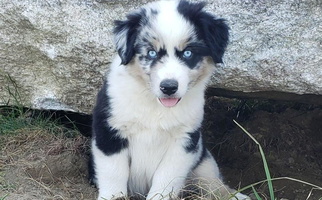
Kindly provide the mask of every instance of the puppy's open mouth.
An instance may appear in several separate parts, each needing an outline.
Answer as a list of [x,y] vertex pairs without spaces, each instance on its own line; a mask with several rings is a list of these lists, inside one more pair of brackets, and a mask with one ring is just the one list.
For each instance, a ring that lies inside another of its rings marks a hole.
[[159,98],[159,100],[163,106],[168,107],[172,107],[176,105],[181,99],[182,98]]

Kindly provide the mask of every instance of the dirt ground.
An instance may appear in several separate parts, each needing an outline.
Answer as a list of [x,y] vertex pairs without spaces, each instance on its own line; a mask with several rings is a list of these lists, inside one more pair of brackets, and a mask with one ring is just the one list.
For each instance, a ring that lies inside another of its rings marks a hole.
[[88,139],[80,135],[74,138],[67,138],[63,136],[57,136],[47,133],[42,130],[36,130],[32,131],[28,131],[11,136],[1,136],[0,140],[1,144],[0,166],[0,200],[2,196],[6,200],[72,200],[95,199],[95,195],[96,189],[92,187],[88,184],[86,176],[87,163]]
[[[225,100],[220,102],[216,97],[208,98],[205,109],[206,113],[204,127],[204,134],[207,146],[212,152],[218,162],[227,183],[231,186],[237,188],[253,184],[266,179],[262,159],[257,145],[239,128],[231,121],[234,119],[256,138],[261,145],[265,153],[272,178],[288,177],[281,180],[272,181],[275,191],[275,196],[277,199],[300,200],[317,200],[322,199],[322,190],[302,183],[308,182],[322,188],[322,107],[287,102],[265,101],[240,101],[236,107],[236,101]],[[267,184],[259,184],[256,188],[264,200],[269,198],[268,193]],[[289,180],[291,178],[300,180],[299,181]]]
[[[307,182],[322,187],[322,107],[292,103],[260,101],[251,100],[245,101],[211,97],[207,99],[205,121],[203,127],[205,143],[212,152],[218,162],[226,182],[232,187],[239,188],[265,180],[263,164],[257,145],[239,128],[231,120],[236,120],[258,140],[265,152],[271,174],[273,178],[285,177],[297,179],[302,182],[284,179],[273,181],[276,198],[280,200],[315,200],[322,199],[322,191],[303,182]],[[0,135],[0,200],[83,200],[95,199],[96,189],[89,185],[87,179],[87,159],[89,138],[79,135],[75,137],[68,137],[49,134],[41,130],[21,131],[14,135]],[[254,186],[263,199],[269,199],[266,182]],[[251,194],[252,190],[248,190],[243,193]]]

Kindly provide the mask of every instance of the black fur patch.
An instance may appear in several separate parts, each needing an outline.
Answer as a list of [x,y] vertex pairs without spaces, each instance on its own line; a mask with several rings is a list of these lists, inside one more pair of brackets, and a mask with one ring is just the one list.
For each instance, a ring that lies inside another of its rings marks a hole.
[[119,20],[114,21],[115,27],[113,33],[115,34],[116,38],[120,36],[122,32],[125,32],[125,35],[121,37],[126,37],[126,45],[124,46],[118,47],[117,51],[120,56],[122,60],[121,64],[125,65],[129,63],[132,59],[136,52],[135,51],[134,45],[138,35],[139,30],[140,32],[140,27],[146,25],[148,22],[145,9],[142,9],[138,12],[137,12],[127,15],[127,19],[123,21]]
[[119,152],[123,149],[128,147],[128,140],[120,137],[117,134],[118,130],[116,130],[110,127],[107,121],[107,120],[110,116],[109,111],[109,99],[106,92],[107,92],[107,83],[105,82],[97,97],[97,102],[95,107],[93,111],[93,125],[92,123],[93,138],[95,139],[97,147],[103,152],[107,155],[111,155]]
[[[208,47],[205,45],[201,43],[194,42],[189,44],[188,45],[184,50],[180,51],[177,48],[176,51],[176,56],[181,60],[191,69],[196,68],[198,63],[202,60],[204,56],[211,56],[211,53]],[[187,50],[188,50],[192,52],[192,56],[189,58],[184,58],[183,53]]]
[[[188,133],[190,137],[190,142],[186,147],[185,145],[185,149],[187,153],[197,153],[199,148],[199,140],[201,140],[201,131],[199,130],[197,130],[191,133]],[[202,141],[201,142],[202,147],[201,151],[202,151],[196,163],[193,165],[192,170],[193,170],[205,159],[210,156],[211,156],[207,149],[206,148]]]
[[211,157],[211,155],[204,145],[203,146],[202,151],[200,156],[198,160],[194,166],[193,166],[192,170],[193,170],[198,167],[203,160],[209,157]]
[[150,67],[151,67],[155,66],[158,61],[159,63],[161,59],[166,55],[167,55],[167,53],[166,49],[162,48],[157,51],[157,55],[158,55],[156,59],[152,59],[152,61],[150,65]]
[[199,145],[199,141],[201,137],[201,135],[200,130],[197,130],[191,133],[188,133],[190,137],[190,141],[188,145],[186,146],[185,147],[186,152],[189,153],[196,153],[198,150]]
[[[128,147],[128,140],[121,138],[117,135],[117,130],[111,128],[108,124],[107,120],[110,116],[108,110],[109,112],[109,99],[107,95],[107,84],[108,83],[104,82],[103,86],[99,92],[97,98],[96,105],[93,111],[92,130],[92,136],[95,141],[98,148],[106,155],[111,155],[119,152],[123,149]],[[93,155],[90,155],[88,163],[88,177],[90,184],[95,185],[96,181],[95,164],[93,159]]]
[[[154,48],[147,38],[143,38],[142,41],[143,42],[138,42],[135,47],[137,54],[141,54],[138,57],[140,61],[143,66],[147,66],[151,67],[155,66],[157,62],[161,62],[160,61],[163,57],[167,55],[167,52],[165,48],[155,49]],[[157,53],[157,57],[152,59],[153,58],[150,58],[148,54],[149,50],[155,50]]]
[[88,179],[90,184],[92,185],[96,185],[96,181],[97,181],[96,179],[95,166],[93,158],[93,155],[90,154],[89,156],[88,165]]
[[155,9],[151,9],[151,13],[154,15],[157,15],[158,13],[159,12]]
[[215,63],[222,63],[222,57],[224,53],[226,47],[228,43],[229,36],[228,27],[223,19],[218,19],[214,16],[202,10],[206,4],[203,2],[194,3],[183,0],[181,0],[178,5],[177,10],[181,14],[195,26],[198,38],[198,39],[203,41],[208,47],[211,53],[211,57]]

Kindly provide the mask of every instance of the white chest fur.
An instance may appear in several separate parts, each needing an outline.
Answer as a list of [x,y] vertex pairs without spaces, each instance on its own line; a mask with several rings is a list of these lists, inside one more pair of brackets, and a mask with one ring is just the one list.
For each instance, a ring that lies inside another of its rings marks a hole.
[[148,132],[142,132],[135,135],[129,137],[129,152],[130,166],[129,183],[131,194],[133,190],[134,192],[142,194],[146,194],[149,190],[152,184],[153,176],[162,161],[162,159],[173,141],[170,135],[164,133]]

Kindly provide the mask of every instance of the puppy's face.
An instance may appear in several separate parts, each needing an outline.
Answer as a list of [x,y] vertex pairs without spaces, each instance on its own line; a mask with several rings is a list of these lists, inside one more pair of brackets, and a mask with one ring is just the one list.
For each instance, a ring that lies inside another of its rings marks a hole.
[[225,48],[228,40],[228,29],[222,20],[216,19],[211,15],[203,11],[204,4],[198,3],[195,4],[184,1],[167,1],[163,2],[156,2],[148,5],[140,10],[129,15],[125,21],[117,21],[115,31],[117,48],[123,64],[128,66],[127,69],[135,76],[141,79],[161,103],[163,105],[167,107],[175,106],[184,96],[189,89],[193,88],[196,84],[200,83],[204,86],[212,72],[214,63],[220,63]]

